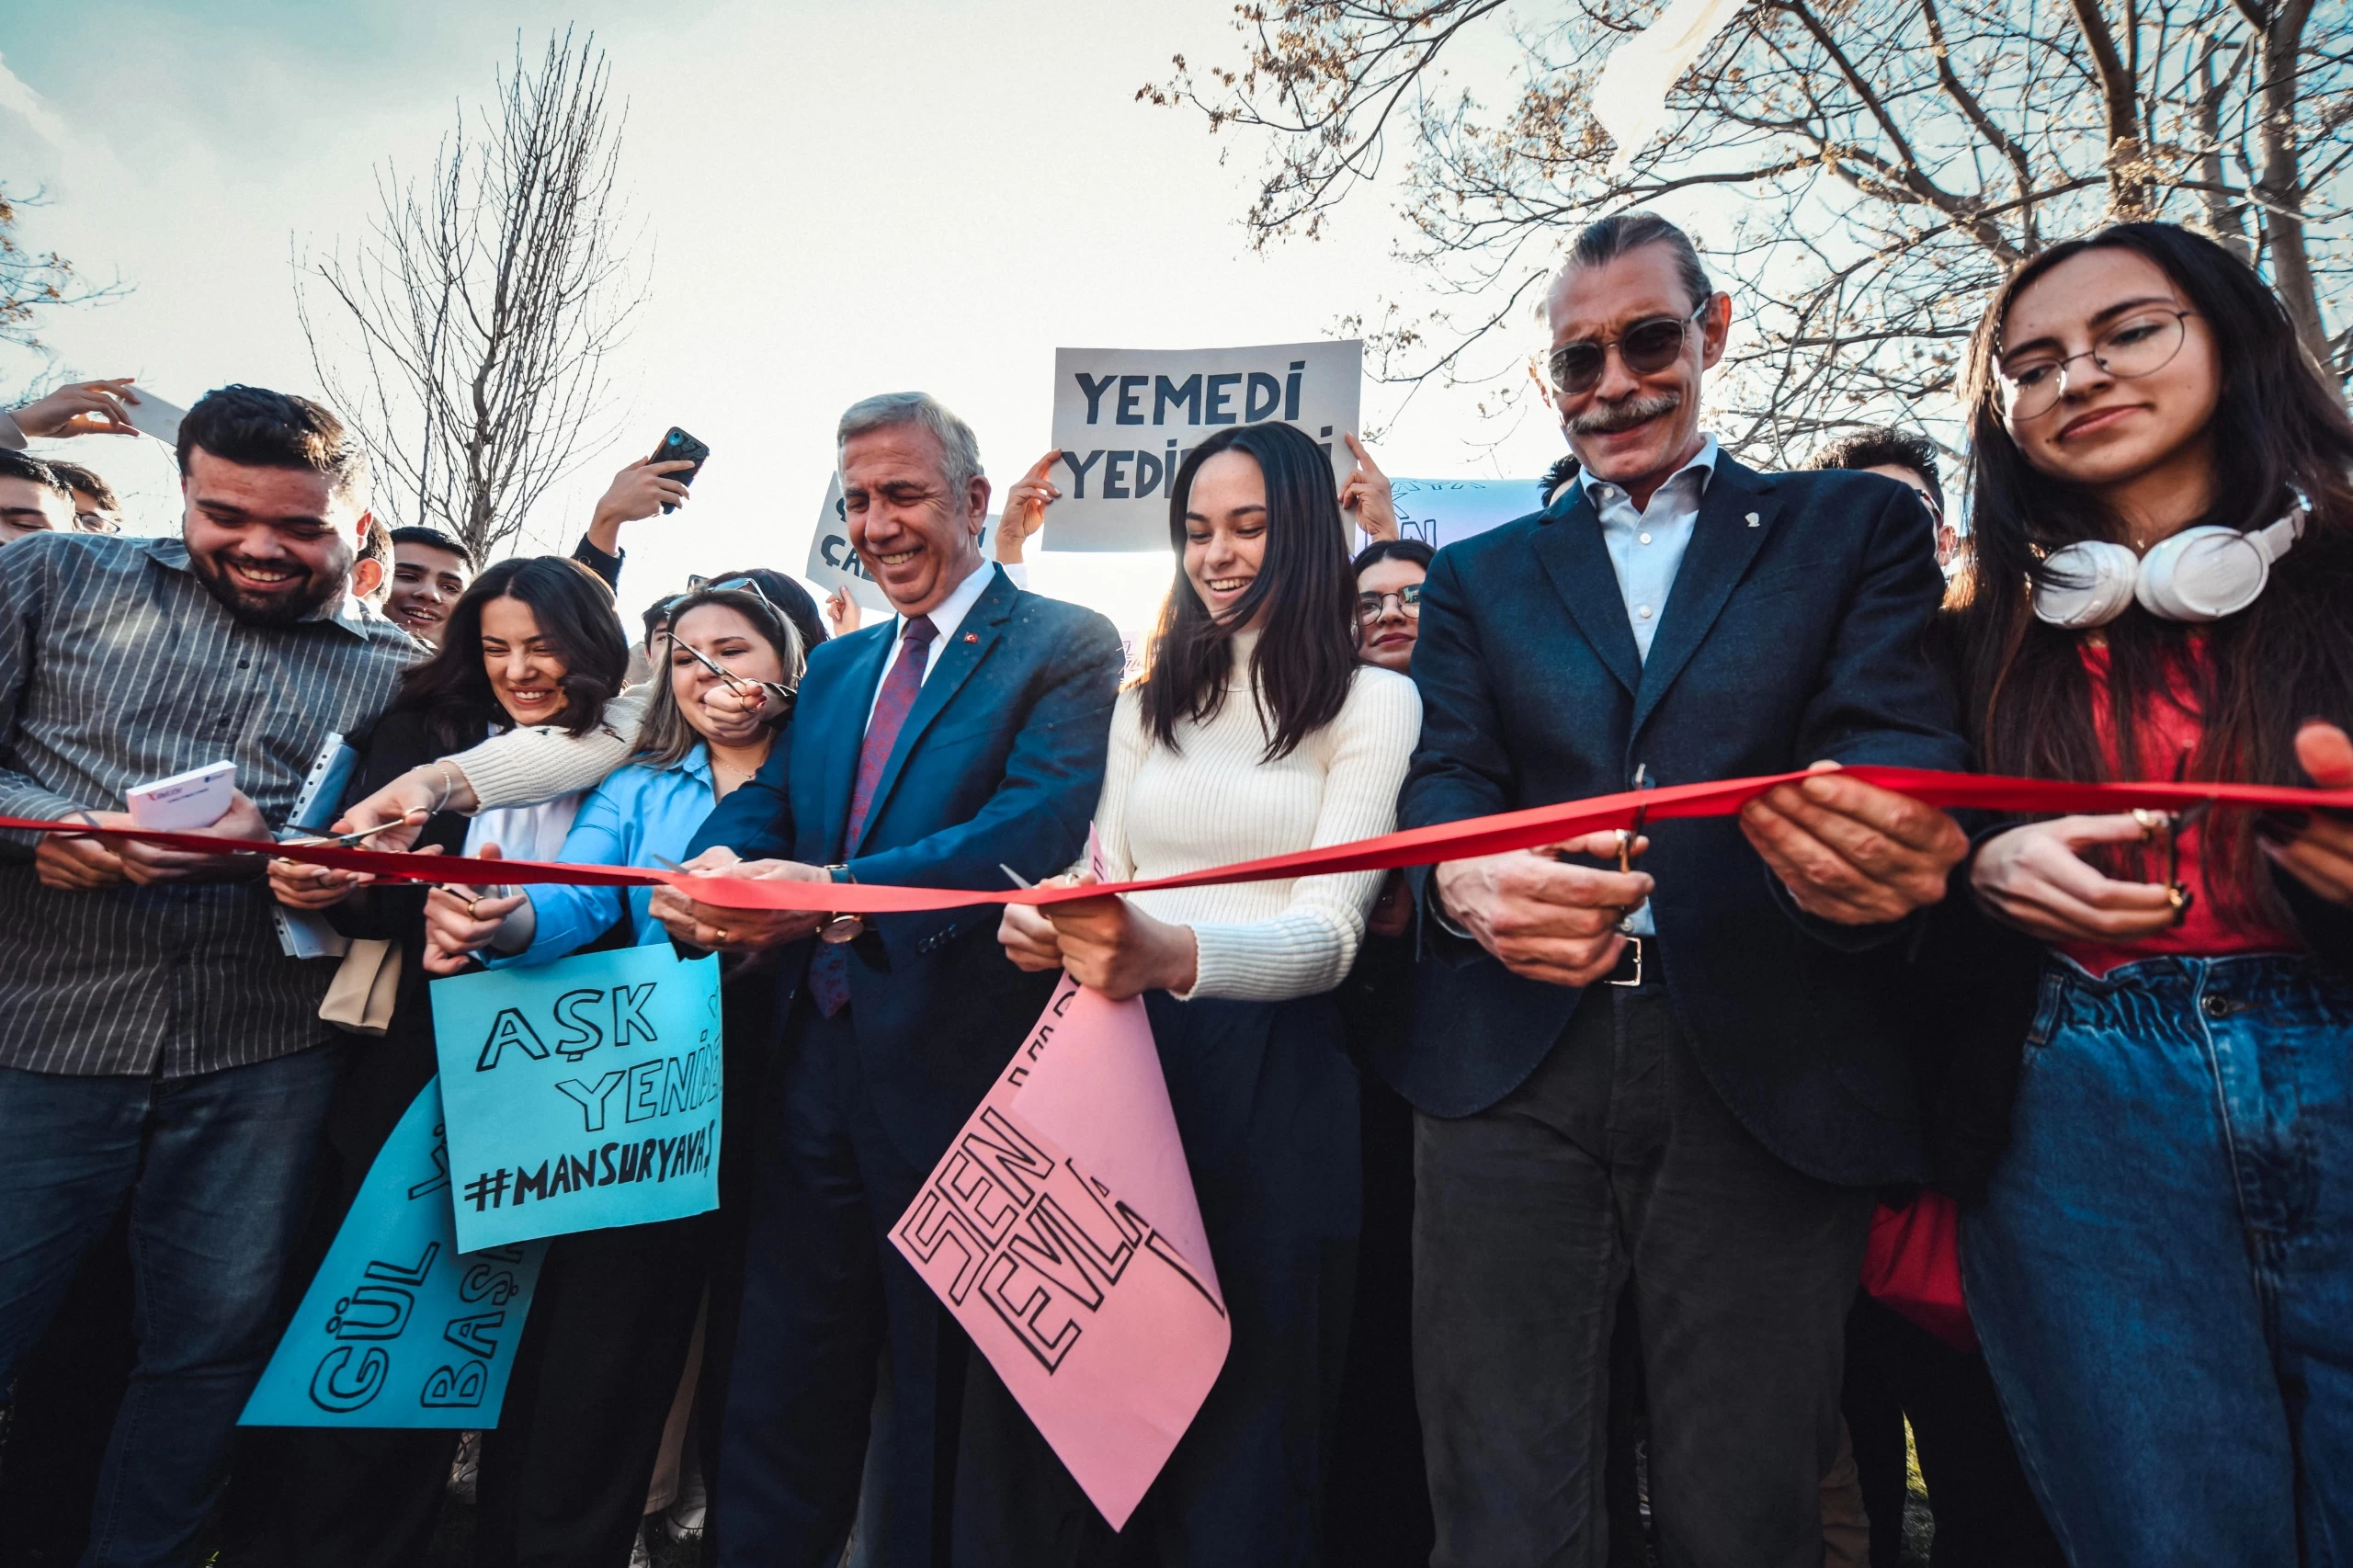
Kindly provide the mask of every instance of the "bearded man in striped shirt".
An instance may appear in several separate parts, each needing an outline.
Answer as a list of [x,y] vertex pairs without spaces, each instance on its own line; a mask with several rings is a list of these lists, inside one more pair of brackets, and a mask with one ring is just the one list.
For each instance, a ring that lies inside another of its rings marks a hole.
[[[168,851],[119,839],[0,831],[0,1387],[46,1328],[88,1246],[126,1207],[141,1307],[138,1364],[113,1428],[86,1561],[112,1565],[182,1563],[223,1479],[233,1426],[267,1357],[281,1273],[304,1210],[308,1174],[339,1062],[335,1030],[316,1017],[335,965],[281,953],[259,856]],[[349,592],[352,566],[370,525],[366,460],[335,414],[301,397],[234,385],[210,393],[188,414],[177,438],[186,513],[178,540],[44,532],[0,554],[0,815],[126,827],[125,789],[223,760],[235,763],[237,792],[210,835],[263,840],[283,826],[324,737],[363,730],[388,704],[418,644]]]

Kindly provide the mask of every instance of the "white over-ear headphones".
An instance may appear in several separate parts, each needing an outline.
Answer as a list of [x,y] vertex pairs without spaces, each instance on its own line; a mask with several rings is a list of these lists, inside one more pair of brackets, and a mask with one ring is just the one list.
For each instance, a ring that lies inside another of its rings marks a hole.
[[2287,514],[2262,529],[2245,532],[2224,526],[2200,526],[2174,534],[2138,556],[2127,546],[2105,540],[2076,541],[2051,553],[2031,596],[2035,615],[2046,623],[2077,631],[2111,622],[2135,601],[2153,615],[2174,621],[2207,623],[2237,612],[2253,604],[2267,585],[2270,568],[2300,540],[2310,504],[2302,490],[2294,490],[2294,505]]

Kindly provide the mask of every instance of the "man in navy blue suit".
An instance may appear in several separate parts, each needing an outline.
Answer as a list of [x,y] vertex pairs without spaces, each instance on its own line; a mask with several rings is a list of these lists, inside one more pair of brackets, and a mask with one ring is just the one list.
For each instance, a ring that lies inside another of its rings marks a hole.
[[[1597,1564],[1607,1560],[1603,1474],[1612,1308],[1631,1273],[1651,1415],[1649,1485],[1665,1563],[1773,1568],[1822,1562],[1818,1485],[1836,1449],[1843,1317],[1856,1288],[1875,1184],[1921,1178],[1923,1158],[1896,990],[1917,910],[1939,898],[1966,842],[1948,816],[1828,770],[1730,819],[1659,824],[1635,870],[1570,858],[1610,854],[1609,837],[1438,866],[1419,879],[1421,953],[1413,1036],[1379,1065],[1416,1108],[1415,1360],[1442,1565]],[[1424,696],[1425,733],[1401,801],[1404,825],[1421,826],[1627,789],[1864,762],[1959,768],[1966,761],[1950,699],[1921,647],[1943,588],[1916,500],[1895,482],[1857,472],[1758,473],[1733,460],[1699,426],[1701,376],[1722,354],[1732,312],[1680,230],[1637,212],[1585,230],[1547,298],[1553,392],[1581,472],[1540,513],[1441,551],[1425,585],[1413,674]]]
[[[665,890],[654,908],[680,942],[728,951],[778,949],[784,1042],[766,1093],[740,1331],[733,1354],[714,1520],[722,1563],[823,1568],[840,1550],[868,1476],[866,1562],[928,1565],[945,1550],[964,1338],[885,1236],[1046,1004],[1054,976],[1025,976],[1001,956],[994,912],[967,909],[853,921],[706,906]],[[809,657],[787,744],[704,824],[690,867],[789,879],[979,889],[1005,887],[1004,865],[1035,880],[1067,868],[1081,851],[1099,792],[1123,650],[1111,623],[1089,610],[1017,589],[978,550],[990,492],[970,428],[926,394],[868,398],[845,413],[838,430],[841,483],[853,548],[898,612],[892,619],[822,644]],[[890,1413],[874,1466],[866,1460],[879,1355],[888,1344]]]

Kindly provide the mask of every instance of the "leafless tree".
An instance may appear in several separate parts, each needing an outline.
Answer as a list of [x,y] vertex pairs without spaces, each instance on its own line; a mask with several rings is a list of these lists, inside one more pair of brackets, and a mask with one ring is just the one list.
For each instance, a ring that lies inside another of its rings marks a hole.
[[1238,69],[1177,70],[1138,97],[1206,110],[1211,131],[1257,133],[1267,161],[1247,223],[1257,242],[1318,233],[1335,206],[1379,174],[1393,142],[1409,149],[1398,196],[1409,235],[1402,249],[1442,291],[1435,308],[1388,307],[1370,324],[1392,379],[1511,380],[1496,328],[1523,320],[1567,231],[1610,211],[1655,203],[1696,216],[1711,270],[1738,292],[1745,318],[1718,394],[1717,428],[1755,458],[1791,462],[1839,429],[1890,420],[1944,423],[1960,351],[1990,288],[2018,259],[2102,218],[2161,217],[2204,229],[2261,268],[2288,306],[2306,347],[2343,383],[2353,381],[2353,312],[2331,299],[2353,272],[2347,172],[2353,142],[2353,7],[2336,0],[1752,0],[1667,92],[1668,129],[1613,176],[1614,144],[1591,116],[1590,95],[1608,53],[1657,15],[1658,0],[1563,0],[1540,7],[1491,0],[1253,0],[1235,8],[1245,57]]
[[[298,310],[323,386],[365,436],[379,466],[378,506],[393,520],[441,528],[485,559],[529,528],[533,509],[552,483],[608,440],[607,359],[645,295],[643,277],[633,270],[616,179],[623,118],[609,101],[609,64],[602,50],[564,31],[529,69],[518,40],[511,68],[498,74],[494,107],[474,117],[462,107],[425,181],[403,180],[390,161],[378,172],[379,215],[351,255],[296,262]],[[326,290],[327,321],[314,321],[309,291]]]
[[41,202],[41,193],[37,190],[29,197],[11,198],[4,186],[0,186],[0,344],[46,360],[51,351],[39,336],[43,318],[74,305],[101,301],[128,290],[120,279],[98,285],[87,281],[67,259],[52,250],[29,250],[19,237],[23,211]]

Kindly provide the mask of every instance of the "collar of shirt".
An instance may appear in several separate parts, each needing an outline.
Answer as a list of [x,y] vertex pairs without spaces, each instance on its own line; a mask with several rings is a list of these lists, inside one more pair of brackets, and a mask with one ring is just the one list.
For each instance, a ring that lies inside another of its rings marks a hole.
[[[1711,434],[1705,436],[1700,449],[1654,493],[1651,505],[1654,506],[1669,488],[1677,486],[1686,475],[1698,472],[1689,509],[1696,511],[1699,497],[1704,494],[1721,452],[1717,439]],[[1581,465],[1575,481],[1598,513],[1608,501],[1628,495],[1623,486],[1597,477]],[[1647,512],[1638,509],[1636,515],[1643,516]]]
[[[333,610],[324,613],[315,610],[296,624],[325,620],[365,641],[369,621],[392,624],[347,589],[336,598]],[[183,539],[165,537],[143,541],[143,551],[162,566],[197,577],[200,584],[204,581],[193,566],[191,555]]]
[[[983,560],[958,584],[928,615],[937,631],[930,649],[926,670],[937,662],[938,651],[948,644],[974,603],[990,584],[995,570],[994,563]],[[895,617],[892,639],[894,648],[903,634],[910,618],[901,613]]]

